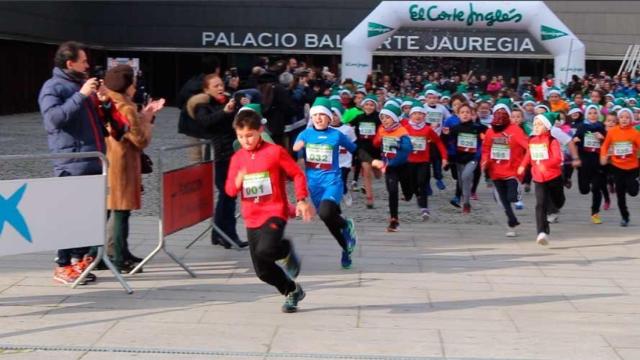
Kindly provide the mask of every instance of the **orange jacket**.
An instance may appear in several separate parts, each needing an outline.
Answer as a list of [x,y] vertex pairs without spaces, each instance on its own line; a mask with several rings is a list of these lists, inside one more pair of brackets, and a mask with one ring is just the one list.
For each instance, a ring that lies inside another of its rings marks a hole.
[[616,126],[607,132],[607,134],[601,148],[600,156],[605,157],[609,156],[609,148],[613,146],[613,151],[611,155],[611,162],[613,166],[625,170],[631,170],[639,167],[638,157],[637,156],[640,145],[640,133],[633,126],[624,127]]

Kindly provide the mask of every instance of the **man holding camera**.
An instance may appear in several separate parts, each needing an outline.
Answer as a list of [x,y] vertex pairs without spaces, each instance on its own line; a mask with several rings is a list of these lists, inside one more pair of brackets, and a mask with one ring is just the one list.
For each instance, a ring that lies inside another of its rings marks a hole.
[[[48,145],[51,153],[65,153],[98,151],[105,154],[105,129],[95,106],[95,93],[100,84],[98,78],[88,78],[87,72],[89,67],[85,50],[82,44],[72,41],[61,44],[55,54],[53,76],[43,84],[38,101],[48,139]],[[64,284],[72,284],[94,259],[89,255],[90,247],[64,249],[58,250],[56,261],[57,267],[54,271],[54,280]],[[54,161],[54,175],[59,176],[97,175],[102,173],[102,164],[98,158],[86,158],[84,159],[67,159]],[[90,274],[86,281],[94,281],[96,277]]]

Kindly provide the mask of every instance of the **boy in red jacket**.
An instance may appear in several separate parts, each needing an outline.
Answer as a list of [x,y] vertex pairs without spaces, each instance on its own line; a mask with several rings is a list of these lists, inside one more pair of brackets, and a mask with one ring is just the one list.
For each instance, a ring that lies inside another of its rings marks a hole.
[[519,176],[523,176],[526,166],[531,165],[532,176],[535,184],[536,208],[536,224],[538,235],[536,240],[539,245],[548,245],[550,229],[547,217],[550,204],[560,209],[564,205],[565,199],[563,188],[562,168],[563,154],[559,142],[549,134],[553,123],[557,120],[558,114],[547,112],[535,116],[533,124],[533,136],[530,140],[527,152],[517,172]]
[[526,153],[528,145],[528,139],[524,132],[519,125],[510,123],[510,108],[504,104],[497,104],[493,110],[493,118],[490,129],[486,133],[482,148],[481,169],[486,171],[493,182],[496,197],[503,207],[507,216],[509,230],[506,234],[507,237],[516,237],[515,227],[520,224],[514,213],[511,204],[518,201],[518,182],[517,169]]
[[[300,262],[295,252],[291,241],[283,237],[289,210],[285,182],[286,178],[293,179],[297,201],[296,213],[308,222],[312,217],[312,208],[307,200],[308,195],[306,179],[302,171],[284,148],[261,140],[261,134],[264,129],[261,123],[261,116],[252,111],[238,112],[233,125],[242,148],[235,153],[231,159],[228,176],[225,185],[225,191],[229,197],[235,197],[242,192],[241,211],[246,225],[251,257],[256,275],[263,281],[277,288],[280,293],[287,297],[282,308],[283,312],[297,312],[297,304],[306,296],[300,284],[293,282],[300,270]],[[284,258],[285,270],[275,263]]]
[[415,101],[410,111],[410,118],[401,121],[401,124],[405,127],[408,132],[413,149],[410,153],[408,159],[408,174],[411,188],[411,192],[405,195],[407,201],[409,201],[412,195],[416,195],[422,218],[425,221],[429,219],[430,213],[428,207],[428,199],[427,188],[430,181],[430,162],[431,156],[430,151],[430,143],[434,143],[441,155],[442,163],[445,167],[448,162],[446,149],[439,136],[425,120],[427,112],[424,106],[418,101]]

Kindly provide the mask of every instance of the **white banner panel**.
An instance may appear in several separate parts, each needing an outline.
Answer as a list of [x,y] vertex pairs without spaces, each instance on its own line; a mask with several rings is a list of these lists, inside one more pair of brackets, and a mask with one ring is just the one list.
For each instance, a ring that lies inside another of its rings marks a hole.
[[[363,84],[371,72],[372,53],[390,37],[403,27],[418,28],[466,29],[470,31],[477,29],[484,31],[526,31],[548,51],[554,56],[554,70],[557,83],[568,83],[573,75],[583,76],[585,72],[585,46],[558,17],[541,1],[383,1],[342,41],[342,79],[350,78]],[[469,38],[468,48],[493,49],[498,44],[492,40],[489,45],[479,37],[474,40],[474,45]],[[466,46],[455,46],[444,44],[448,48],[460,52],[467,50]],[[417,40],[413,47],[419,47]],[[429,50],[429,45],[425,45],[425,49]]]
[[60,177],[39,179],[31,179],[0,181],[0,256],[87,246],[104,245],[105,223],[106,175],[92,175],[90,176]]

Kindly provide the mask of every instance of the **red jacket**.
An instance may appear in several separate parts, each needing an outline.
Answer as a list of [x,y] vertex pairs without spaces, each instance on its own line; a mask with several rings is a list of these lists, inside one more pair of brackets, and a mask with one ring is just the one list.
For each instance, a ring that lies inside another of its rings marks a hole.
[[562,170],[563,154],[559,142],[550,136],[549,131],[544,134],[532,137],[529,142],[529,146],[526,154],[522,161],[521,166],[527,167],[530,163],[532,166],[532,176],[534,181],[540,183],[547,182],[556,178],[562,175]]
[[487,170],[489,175],[492,180],[502,180],[517,177],[517,170],[526,154],[528,147],[528,139],[523,130],[518,125],[508,125],[502,132],[496,133],[494,129],[490,129],[486,132],[482,147],[482,157],[481,164],[485,164]]
[[[406,129],[411,140],[413,148],[408,158],[409,163],[419,163],[430,162],[430,148],[429,143],[432,142],[436,145],[443,159],[447,160],[447,152],[442,141],[435,131],[431,127],[427,122],[422,129],[418,130],[414,129],[409,122],[409,120],[402,120],[401,123]],[[422,145],[424,145],[424,149],[421,149]]]
[[[307,183],[303,172],[283,147],[262,141],[256,150],[251,151],[240,149],[232,156],[225,186],[225,191],[229,197],[235,197],[242,191],[241,210],[247,228],[257,228],[261,226],[271,217],[277,217],[287,220],[289,213],[289,205],[286,190],[286,178],[293,179],[296,199],[302,199],[308,197]],[[235,182],[237,175],[242,170],[246,171],[242,188],[237,188]]]

